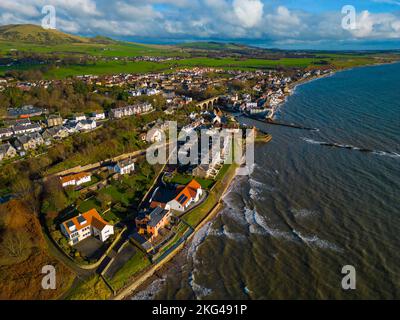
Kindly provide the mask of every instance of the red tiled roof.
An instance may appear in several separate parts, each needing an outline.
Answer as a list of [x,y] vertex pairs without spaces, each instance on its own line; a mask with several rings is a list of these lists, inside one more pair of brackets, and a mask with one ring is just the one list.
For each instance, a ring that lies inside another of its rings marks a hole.
[[66,176],[60,178],[62,184],[75,180],[80,180],[85,177],[90,176],[90,174],[85,172],[80,172],[82,173],[74,174],[73,174]]
[[[100,215],[97,211],[96,209],[91,209],[89,211],[63,222],[63,224],[68,233],[70,234],[86,227],[90,225],[93,225],[96,229],[101,230],[107,225],[109,225]],[[76,229],[77,230],[71,231],[70,232],[68,225],[66,223],[71,222],[75,225]],[[84,224],[80,224],[78,220],[78,216],[82,216],[86,221]]]

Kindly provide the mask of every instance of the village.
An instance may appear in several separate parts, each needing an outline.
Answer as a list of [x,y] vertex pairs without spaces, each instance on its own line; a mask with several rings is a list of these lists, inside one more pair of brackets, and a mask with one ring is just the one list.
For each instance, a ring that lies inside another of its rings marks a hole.
[[[225,160],[231,157],[233,141],[229,140],[220,141],[220,148],[215,152],[210,142],[208,151],[198,147],[198,157],[207,160],[196,164],[179,163],[150,166],[144,156],[147,147],[154,143],[164,143],[164,147],[171,153],[170,141],[165,140],[168,130],[168,122],[184,118],[179,128],[187,137],[194,133],[206,132],[212,140],[222,129],[237,130],[242,128],[234,116],[240,114],[265,118],[282,102],[291,91],[294,83],[331,72],[327,70],[298,71],[291,75],[275,71],[229,71],[210,68],[181,69],[175,73],[138,75],[124,74],[104,77],[87,75],[78,77],[83,83],[93,85],[104,93],[110,88],[120,87],[133,99],[160,96],[165,99],[165,106],[157,110],[150,100],[121,105],[107,110],[99,110],[88,113],[75,113],[66,117],[32,105],[25,105],[9,109],[0,129],[0,164],[38,156],[69,137],[90,133],[102,127],[105,123],[157,113],[164,117],[145,124],[138,137],[142,148],[97,163],[85,164],[59,171],[43,177],[44,183],[50,186],[49,196],[66,199],[61,208],[44,203],[42,210],[45,216],[45,230],[54,246],[64,255],[65,262],[100,277],[115,294],[124,288],[130,281],[153,265],[160,263],[188,239],[218,205],[221,197],[235,174],[237,164]],[[24,91],[37,86],[45,88],[52,86],[52,81],[43,81],[24,83],[7,79],[2,86],[15,86]],[[205,91],[211,86],[224,88],[218,96],[198,98],[190,95],[191,90]],[[175,152],[179,155],[188,156],[187,141],[180,141]],[[240,90],[242,83],[252,83],[250,88]]]
[[[108,76],[96,76],[88,75],[76,77],[86,84],[92,84],[99,88],[123,87],[128,95],[132,97],[151,96],[162,96],[166,102],[164,114],[172,115],[182,107],[189,105],[203,106],[202,102],[178,92],[189,92],[193,90],[203,91],[210,87],[227,87],[229,83],[242,82],[254,80],[255,84],[251,88],[253,95],[249,93],[227,92],[223,91],[217,98],[220,106],[226,110],[244,112],[251,115],[255,115],[268,113],[284,101],[286,96],[291,91],[291,84],[302,79],[328,74],[331,70],[296,71],[293,77],[276,71],[258,71],[252,72],[206,68],[196,68],[192,69],[183,69],[171,74],[162,73],[141,75],[123,74]],[[48,110],[29,105],[10,108],[5,118],[0,125],[0,161],[24,157],[31,153],[35,155],[38,149],[42,152],[55,141],[60,140],[74,134],[94,130],[105,121],[118,119],[134,115],[146,114],[155,110],[149,102],[130,105],[108,110],[96,110],[87,114],[72,114],[65,119],[58,114],[49,114]],[[44,80],[33,82],[19,82],[14,79],[6,78],[0,82],[0,91],[11,86],[27,92],[32,88],[41,87],[46,89],[62,80]],[[224,76],[209,78],[210,74],[219,74]]]

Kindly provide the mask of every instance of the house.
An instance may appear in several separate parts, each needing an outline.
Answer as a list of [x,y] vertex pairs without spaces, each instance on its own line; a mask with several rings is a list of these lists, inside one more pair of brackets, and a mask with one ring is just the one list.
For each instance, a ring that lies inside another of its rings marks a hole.
[[192,175],[199,178],[205,178],[209,175],[210,165],[208,164],[201,164],[192,170]]
[[72,118],[71,120],[75,122],[83,121],[86,120],[86,116],[83,114],[75,114]]
[[14,125],[21,126],[27,126],[32,124],[29,118],[24,118],[26,119],[17,119],[14,121]]
[[0,140],[5,138],[6,139],[12,136],[13,134],[13,130],[10,128],[0,128]]
[[48,127],[52,127],[59,126],[63,124],[63,118],[59,115],[51,115],[46,119],[47,125]]
[[167,203],[165,207],[166,210],[174,210],[182,212],[186,210],[192,203],[198,202],[202,194],[202,189],[200,184],[194,179],[192,181],[182,188],[182,186],[177,188],[178,193],[176,197]]
[[142,104],[130,105],[124,107],[118,108],[117,108],[110,110],[110,118],[117,119],[121,118],[138,114],[146,113],[152,111],[153,109],[152,105],[149,103],[140,103]]
[[163,135],[164,135],[162,130],[160,129],[156,129],[151,131],[147,134],[146,138],[148,143],[161,142],[163,139]]
[[80,185],[91,181],[91,175],[90,173],[82,172],[81,173],[73,174],[67,176],[61,177],[60,176],[61,183],[63,187],[72,186],[78,186]]
[[119,174],[123,175],[125,174],[129,174],[135,170],[135,163],[133,159],[129,158],[124,160],[116,162],[115,164],[109,167],[112,170]]
[[47,129],[43,132],[42,136],[45,141],[50,141],[54,139],[61,139],[66,138],[69,134],[69,133],[68,129],[63,126],[59,125],[61,126],[55,126]]
[[40,132],[42,129],[40,125],[35,123],[34,124],[30,124],[16,125],[12,128],[15,135],[27,134],[28,133]]
[[148,214],[143,213],[135,219],[135,223],[139,234],[146,234],[150,237],[150,241],[155,239],[159,234],[159,230],[167,226],[170,222],[171,212],[170,210],[166,210],[161,207],[156,207]]
[[75,126],[75,130],[80,131],[87,131],[95,129],[97,126],[97,125],[96,121],[92,120],[81,120],[77,122],[76,122]]
[[25,151],[38,148],[39,146],[44,144],[44,140],[40,134],[36,132],[37,133],[32,133],[27,135],[16,137],[18,138],[14,141],[14,145],[18,151]]
[[105,117],[105,113],[102,111],[95,111],[97,112],[92,112],[90,115],[90,120],[98,121],[99,120],[103,120],[107,117]]
[[44,109],[37,108],[31,105],[27,105],[19,108],[12,108],[8,110],[8,113],[9,117],[20,118],[27,118],[36,116],[40,116],[43,112],[44,113],[48,111]]
[[92,209],[89,211],[84,213],[70,219],[64,222],[60,226],[61,232],[67,237],[69,245],[74,245],[79,242],[91,236],[98,237],[104,243],[110,236],[114,234],[114,227],[103,219],[97,211],[96,209]]
[[0,161],[12,158],[16,156],[17,154],[17,152],[15,148],[8,143],[0,145]]

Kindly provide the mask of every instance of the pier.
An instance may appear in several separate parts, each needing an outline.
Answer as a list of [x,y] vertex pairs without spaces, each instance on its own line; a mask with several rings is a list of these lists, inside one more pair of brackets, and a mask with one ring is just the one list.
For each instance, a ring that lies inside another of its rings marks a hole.
[[297,124],[291,123],[287,123],[275,121],[269,118],[265,119],[262,119],[258,117],[242,114],[240,116],[248,118],[254,120],[264,123],[274,125],[282,126],[287,127],[304,130],[314,131],[318,131],[318,129],[317,128],[313,128],[307,127]]

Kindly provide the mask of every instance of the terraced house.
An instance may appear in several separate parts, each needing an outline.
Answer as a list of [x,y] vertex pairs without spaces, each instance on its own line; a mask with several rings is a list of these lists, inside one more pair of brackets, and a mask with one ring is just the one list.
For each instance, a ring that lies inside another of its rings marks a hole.
[[62,186],[64,187],[73,186],[78,186],[80,185],[91,181],[91,175],[90,173],[82,172],[80,173],[74,174],[66,176],[60,178]]
[[140,104],[130,105],[123,107],[110,110],[110,118],[115,119],[117,119],[138,114],[149,112],[153,110],[152,104],[148,103],[142,103]]

